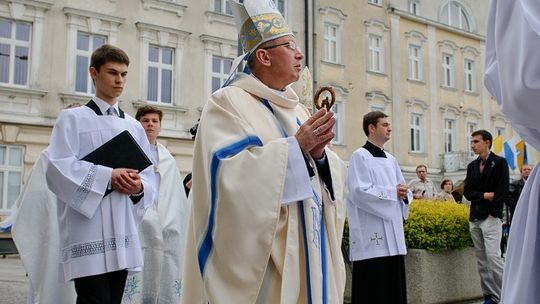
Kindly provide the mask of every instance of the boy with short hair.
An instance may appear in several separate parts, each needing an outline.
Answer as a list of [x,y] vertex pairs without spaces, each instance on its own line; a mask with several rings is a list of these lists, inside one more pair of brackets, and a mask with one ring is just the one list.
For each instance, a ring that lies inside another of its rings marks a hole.
[[83,107],[63,110],[59,115],[53,129],[49,151],[50,159],[47,170],[47,180],[49,188],[57,197],[61,249],[60,279],[65,281],[74,280],[78,303],[120,303],[128,271],[140,271],[143,262],[137,227],[143,217],[145,209],[153,203],[154,176],[151,166],[140,172],[130,168],[112,168],[81,160],[87,155],[126,129],[148,156],[150,151],[150,146],[144,130],[137,121],[122,111],[118,105],[118,99],[124,88],[128,71],[129,58],[123,50],[110,45],[104,45],[93,52],[89,69],[95,88],[95,96]]

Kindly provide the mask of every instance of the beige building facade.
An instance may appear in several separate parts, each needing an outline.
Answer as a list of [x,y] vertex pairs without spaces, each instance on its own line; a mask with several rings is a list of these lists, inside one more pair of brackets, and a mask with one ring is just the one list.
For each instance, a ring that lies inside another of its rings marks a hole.
[[[485,57],[485,29],[489,0],[478,1],[376,0],[342,2],[328,1],[318,1],[318,19],[315,34],[317,38],[316,48],[318,55],[314,69],[314,86],[333,86],[338,96],[337,113],[338,117],[337,136],[333,144],[335,150],[345,159],[349,159],[352,152],[365,143],[366,138],[362,130],[362,116],[369,111],[380,110],[389,115],[393,126],[392,138],[385,148],[397,158],[407,180],[415,178],[415,167],[420,164],[427,165],[430,177],[436,181],[449,177],[455,182],[464,178],[467,164],[475,158],[470,148],[470,135],[474,130],[486,129],[495,136],[502,134],[505,141],[515,136],[509,121],[500,113],[495,102],[483,87],[483,73]],[[536,152],[529,149],[529,160],[533,162],[538,159]]]
[[[60,110],[72,102],[85,103],[92,97],[92,84],[87,72],[90,55],[93,49],[104,43],[114,44],[126,50],[131,59],[128,81],[119,105],[132,116],[139,106],[149,103],[157,106],[164,111],[160,140],[174,155],[183,174],[191,171],[193,141],[189,130],[199,117],[205,102],[213,91],[220,87],[228,74],[232,60],[238,55],[237,31],[227,0],[0,0],[0,216],[8,213],[41,151],[47,147],[54,121]],[[363,115],[370,110],[381,110],[389,115],[393,125],[393,138],[385,147],[398,158],[407,179],[412,178],[417,164],[424,163],[429,167],[430,176],[437,180],[449,175],[454,181],[463,178],[465,166],[471,159],[468,141],[471,130],[482,128],[511,137],[512,129],[482,85],[485,44],[484,26],[486,22],[488,0],[431,1],[425,0],[356,0],[341,1],[319,0],[273,0],[295,33],[311,70],[314,88],[331,85],[337,93],[337,104],[334,109],[338,118],[333,148],[345,160],[366,141],[361,124]]]
[[[176,159],[183,174],[191,171],[193,141],[189,130],[200,116],[203,106],[212,92],[221,86],[229,72],[232,61],[238,54],[237,33],[228,0],[0,0],[0,161],[0,216],[8,214],[38,156],[49,143],[52,126],[58,114],[65,106],[74,102],[85,104],[93,94],[92,84],[87,72],[90,56],[93,50],[104,43],[116,44],[127,52],[131,60],[126,88],[120,99],[120,105],[127,113],[134,115],[138,107],[147,103],[159,107],[164,113],[159,141],[165,145]],[[305,3],[300,1],[274,0],[297,34],[300,44],[304,49],[305,37]]]

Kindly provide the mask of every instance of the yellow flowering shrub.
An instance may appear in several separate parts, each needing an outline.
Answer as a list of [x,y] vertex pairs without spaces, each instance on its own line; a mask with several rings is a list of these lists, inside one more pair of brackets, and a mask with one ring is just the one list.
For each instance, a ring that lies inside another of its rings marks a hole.
[[469,233],[469,206],[446,201],[418,200],[414,200],[409,210],[409,216],[404,225],[407,248],[425,249],[432,252],[453,249],[461,249],[472,245],[472,241]]

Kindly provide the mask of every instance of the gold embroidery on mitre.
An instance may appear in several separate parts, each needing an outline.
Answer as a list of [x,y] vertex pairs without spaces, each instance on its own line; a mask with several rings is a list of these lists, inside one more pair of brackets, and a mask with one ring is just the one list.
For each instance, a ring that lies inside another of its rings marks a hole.
[[275,37],[288,33],[292,33],[285,22],[285,21],[281,15],[274,13],[269,13],[250,17],[252,18],[246,20],[241,29],[240,38],[245,52],[251,51],[261,42],[270,40]]

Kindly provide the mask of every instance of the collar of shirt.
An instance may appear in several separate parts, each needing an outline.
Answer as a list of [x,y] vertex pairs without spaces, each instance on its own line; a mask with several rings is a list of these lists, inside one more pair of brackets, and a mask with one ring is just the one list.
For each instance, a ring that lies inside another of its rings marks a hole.
[[485,160],[483,159],[479,156],[478,157],[478,161],[480,162],[484,161],[482,162],[486,162],[492,158],[492,155],[496,155],[491,151],[490,152],[487,156]]
[[[285,98],[287,98],[287,95],[286,90],[278,90],[271,88],[267,86],[270,90],[281,96]],[[252,74],[248,74],[252,77],[261,83],[263,83],[265,85],[263,82],[254,75]]]
[[[98,97],[97,96],[93,96],[92,100],[94,100],[94,101],[99,108],[102,114],[106,116],[107,110],[112,106],[106,102]],[[116,103],[113,105],[111,105],[115,108],[116,112],[116,113],[120,113],[119,110],[118,102],[114,102]]]
[[375,157],[381,157],[386,158],[386,155],[383,149],[377,146],[368,140],[366,143],[363,147],[367,150]]

